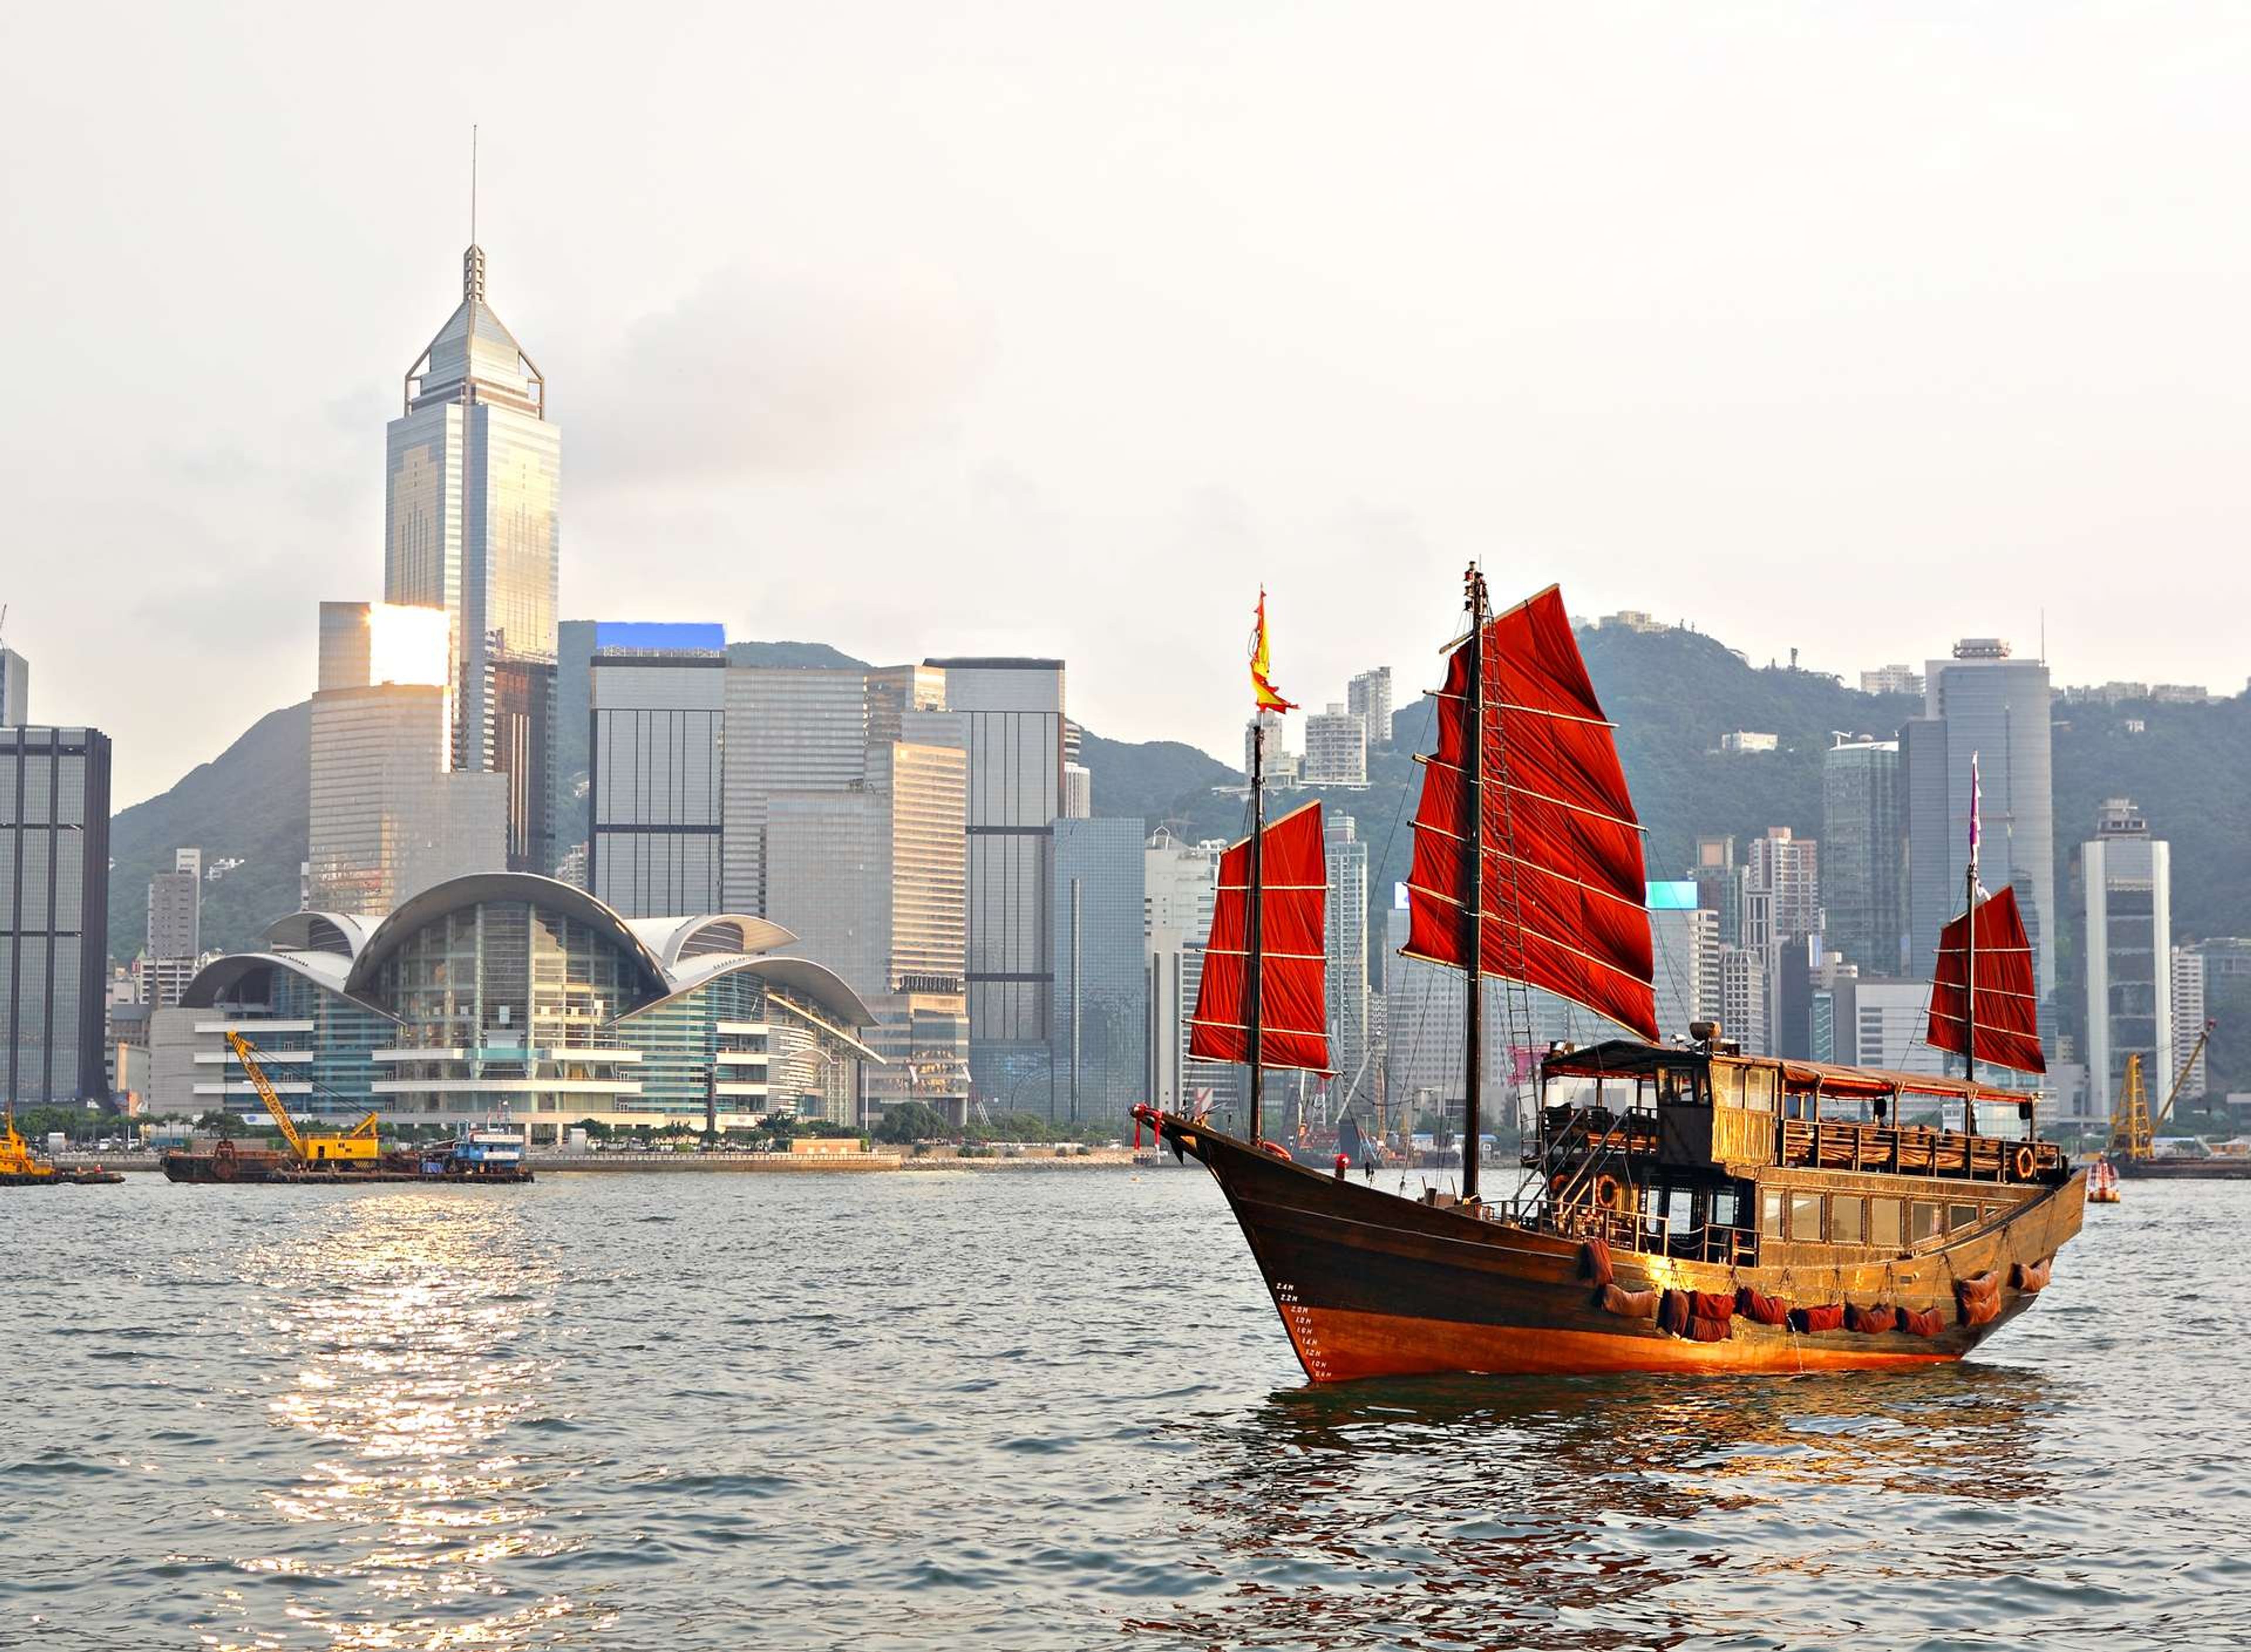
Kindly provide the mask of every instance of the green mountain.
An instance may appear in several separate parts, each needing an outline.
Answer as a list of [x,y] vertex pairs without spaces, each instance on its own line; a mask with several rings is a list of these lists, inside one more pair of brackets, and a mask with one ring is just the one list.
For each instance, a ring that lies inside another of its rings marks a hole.
[[[1889,737],[1920,705],[1912,697],[1863,695],[1818,673],[1752,665],[1716,641],[1692,631],[1581,633],[1591,675],[1618,732],[1623,761],[1646,828],[1652,876],[1680,876],[1700,834],[1757,835],[1774,823],[1819,836],[1821,755],[1833,730]],[[2105,796],[2131,795],[2173,848],[2173,922],[2177,939],[2251,933],[2251,873],[2242,846],[2251,840],[2251,696],[2201,705],[2058,705],[2054,735],[2059,885],[2067,996],[2081,930],[2076,851]],[[138,950],[144,929],[146,882],[180,844],[201,844],[208,864],[230,857],[243,863],[205,887],[205,944],[243,947],[274,917],[294,909],[307,829],[307,705],[301,704],[267,715],[217,759],[114,820],[110,948],[121,961]],[[1092,773],[1095,813],[1167,823],[1191,837],[1236,837],[1245,827],[1243,798],[1219,789],[1238,782],[1229,765],[1179,741],[1121,742],[1084,732],[1080,757]],[[1371,853],[1371,947],[1382,947],[1381,913],[1407,868],[1416,770],[1409,753],[1430,747],[1428,702],[1416,698],[1395,715],[1393,746],[1373,755],[1368,789],[1306,794],[1353,817]],[[777,663],[850,664],[822,644],[759,644]],[[1735,729],[1776,733],[1781,749],[1760,755],[1721,755],[1720,737]]]
[[156,871],[170,870],[177,847],[201,846],[207,871],[224,859],[241,862],[204,886],[203,938],[206,947],[238,948],[249,945],[266,924],[296,909],[308,826],[308,768],[309,702],[301,702],[263,717],[216,759],[190,771],[168,791],[117,814],[112,818],[109,950],[115,962],[128,961],[145,944],[148,881]]
[[[1818,673],[1777,666],[1756,667],[1711,637],[1681,629],[1645,634],[1608,628],[1579,634],[1591,677],[1617,732],[1622,761],[1647,835],[1647,863],[1653,879],[1681,877],[1700,835],[1757,836],[1774,824],[1817,839],[1821,832],[1821,757],[1834,731],[1889,738],[1922,707],[1915,697],[1866,695]],[[2172,914],[2176,940],[2251,933],[2251,870],[2243,848],[2251,839],[2251,695],[2204,705],[2055,705],[2054,763],[2063,992],[2069,1008],[2083,919],[2076,861],[2104,797],[2131,795],[2172,847]],[[1416,771],[1407,753],[1430,748],[1429,702],[1418,699],[1395,712],[1393,746],[1373,756],[1368,789],[1303,792],[1354,818],[1359,836],[1371,845],[1371,947],[1381,947],[1381,913],[1407,870]],[[1139,814],[1152,824],[1171,819],[1192,836],[1236,837],[1245,829],[1243,799],[1210,789],[1238,779],[1201,752],[1174,758],[1144,746],[1135,765],[1112,777],[1089,755],[1098,814]],[[1777,734],[1778,751],[1732,756],[1717,750],[1722,735],[1738,730]]]

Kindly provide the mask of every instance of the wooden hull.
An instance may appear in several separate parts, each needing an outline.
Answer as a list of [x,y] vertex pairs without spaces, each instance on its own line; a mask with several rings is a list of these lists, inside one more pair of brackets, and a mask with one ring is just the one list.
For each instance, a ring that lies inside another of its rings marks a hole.
[[[1624,1252],[1612,1253],[1617,1284],[1625,1290],[1675,1289],[1733,1294],[1740,1284],[1799,1307],[1847,1303],[1938,1309],[1943,1329],[1928,1338],[1905,1331],[1798,1333],[1735,1315],[1723,1341],[1697,1342],[1670,1334],[1651,1319],[1622,1317],[1604,1310],[1577,1240],[1407,1200],[1302,1167],[1184,1121],[1167,1117],[1159,1127],[1165,1142],[1207,1164],[1229,1201],[1306,1375],[1316,1383],[1434,1373],[1788,1372],[1877,1369],[1958,1360],[2035,1300],[2009,1282],[2012,1265],[2050,1259],[2080,1229],[2085,1172],[1943,1248],[1867,1263],[1736,1267]],[[1998,1315],[1982,1325],[1962,1324],[1953,1283],[1992,1270],[2003,1274]]]

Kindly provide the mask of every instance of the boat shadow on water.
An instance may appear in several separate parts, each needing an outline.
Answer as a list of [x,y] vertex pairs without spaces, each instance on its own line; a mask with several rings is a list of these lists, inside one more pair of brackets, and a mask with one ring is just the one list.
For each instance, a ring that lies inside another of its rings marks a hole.
[[2006,1527],[2009,1507],[2054,1497],[2071,1468],[2040,1422],[2069,1401],[2056,1378],[2028,1370],[1970,1364],[1885,1373],[1739,1379],[1419,1378],[1279,1390],[1241,1414],[1172,1426],[1193,1433],[1206,1474],[1175,1490],[1205,1577],[1171,1614],[1132,1619],[1124,1627],[1152,1636],[1232,1645],[1661,1644],[1735,1626],[1847,1628],[1869,1618],[1839,1602],[1833,1576],[1875,1533],[1960,1524],[1943,1563],[1966,1584],[1983,1577],[2020,1579],[2026,1557],[2021,1535],[1985,1543],[1982,1526]]

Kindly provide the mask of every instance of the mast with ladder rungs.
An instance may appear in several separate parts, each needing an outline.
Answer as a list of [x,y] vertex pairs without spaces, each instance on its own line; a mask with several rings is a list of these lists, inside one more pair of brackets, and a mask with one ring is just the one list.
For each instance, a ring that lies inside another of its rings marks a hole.
[[1465,961],[1465,1073],[1461,1192],[1465,1202],[1479,1197],[1483,1064],[1481,930],[1483,922],[1484,770],[1486,729],[1484,667],[1486,587],[1481,573],[1473,565],[1465,574],[1470,615],[1467,691],[1469,736],[1465,753],[1465,777],[1469,791],[1472,829],[1463,838],[1464,885],[1462,954]]

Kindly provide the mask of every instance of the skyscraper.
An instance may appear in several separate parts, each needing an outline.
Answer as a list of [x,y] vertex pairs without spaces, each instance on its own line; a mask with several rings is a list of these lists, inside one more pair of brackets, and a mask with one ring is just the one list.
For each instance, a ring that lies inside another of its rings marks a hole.
[[1194,1011],[1216,902],[1217,867],[1225,845],[1216,840],[1190,844],[1161,827],[1146,841],[1144,855],[1145,906],[1144,944],[1150,963],[1150,1101],[1169,1111],[1192,1111],[1195,1091],[1213,1086],[1231,1070],[1209,1063],[1191,1069],[1186,1055],[1189,1018]]
[[546,418],[544,378],[486,302],[485,253],[474,244],[464,253],[461,302],[405,376],[404,412],[387,427],[385,597],[390,602],[444,608],[454,620],[451,662],[453,767],[507,774],[506,869],[548,871],[554,863],[552,804],[559,565],[559,428]]
[[2113,798],[2101,806],[2095,838],[2081,846],[2081,867],[2086,904],[2087,1048],[2090,1111],[2107,1118],[2121,1093],[2122,1078],[2129,1055],[2141,1055],[2146,1087],[2160,1100],[2171,1084],[2175,1050],[2168,843],[2151,836],[2147,820],[2129,799]]
[[2203,954],[2193,947],[2174,946],[2171,962],[2173,1045],[2171,1073],[2180,1078],[2179,1100],[2184,1103],[2202,1100],[2208,1093],[2208,1051],[2196,1051],[2196,1043],[2206,1022],[2206,961]]
[[201,848],[187,847],[176,850],[174,869],[154,875],[149,885],[145,941],[146,954],[143,1002],[152,1010],[177,1006],[195,970],[200,949],[200,906],[203,867]]
[[[1391,1115],[1402,1128],[1460,1128],[1458,1116],[1449,1121],[1447,1112],[1463,1097],[1465,1074],[1466,999],[1461,975],[1426,961],[1402,955],[1410,931],[1405,885],[1397,884],[1386,915],[1386,945],[1383,960],[1386,1011],[1386,1093]],[[1495,1024],[1489,1003],[1486,1027],[1489,1039]]]
[[324,602],[320,605],[320,669],[310,713],[308,897],[313,909],[357,914],[388,913],[415,892],[456,876],[504,869],[509,775],[460,773],[452,767],[448,616],[440,609],[384,604]]
[[1382,665],[1350,678],[1347,686],[1347,710],[1363,721],[1368,750],[1374,751],[1389,746],[1394,708],[1391,667]]
[[1067,1123],[1119,1121],[1148,1095],[1147,985],[1141,946],[1145,918],[1144,847],[1139,818],[1058,819],[1053,832],[1054,888],[1051,901],[1055,976],[1052,1118]]
[[1008,1108],[1020,1086],[1028,1095],[1048,1067],[1055,1024],[1054,823],[1063,813],[1065,684],[1063,663],[1056,659],[972,658],[928,660],[945,673],[947,706],[963,719],[968,760],[966,988],[970,1025],[973,1086],[988,1103]]
[[1357,838],[1356,823],[1351,816],[1331,811],[1324,821],[1324,844],[1327,886],[1325,902],[1326,986],[1330,1064],[1337,1074],[1334,1099],[1340,1107],[1351,1097],[1367,1098],[1374,1087],[1365,1068],[1369,1049],[1369,987],[1367,965],[1367,915],[1368,905],[1368,846]]
[[1733,836],[1699,836],[1695,859],[1688,872],[1698,889],[1700,906],[1714,912],[1719,943],[1727,947],[1743,944],[1744,877],[1742,868],[1738,865]]
[[19,1107],[105,1096],[111,747],[107,737],[90,728],[26,725],[0,728],[0,1092]]
[[1915,978],[1929,979],[1940,929],[1961,911],[1968,844],[1971,758],[1978,756],[1982,790],[1981,882],[1990,891],[2013,884],[2033,951],[2038,984],[2044,1000],[2054,990],[2056,941],[2049,678],[2044,662],[2017,660],[1999,639],[1968,639],[1957,644],[1951,660],[1928,663],[1924,717],[1905,725],[1901,735],[1908,793],[1909,939]]
[[1800,940],[1822,934],[1821,885],[1818,841],[1797,837],[1789,827],[1774,826],[1762,836],[1749,840],[1746,852],[1748,933],[1747,944],[1763,946],[1773,941]]
[[11,649],[0,647],[0,728],[23,726],[28,723],[28,663],[23,655]]
[[723,767],[725,674],[724,628],[717,625],[605,624],[599,627],[589,665],[590,694],[588,888],[627,918],[722,911]]
[[1687,1039],[1691,1027],[1696,1021],[1722,1018],[1723,1001],[1716,913],[1698,904],[1699,889],[1692,879],[1649,884],[1647,903],[1652,934],[1655,1007],[1662,1038]]
[[1856,740],[1839,738],[1823,756],[1823,826],[1820,876],[1827,945],[1867,973],[1888,976],[1901,972],[1906,927],[1906,835],[1899,741]]
[[751,664],[743,650],[731,650],[725,680],[724,810],[726,827],[723,875],[724,905],[730,910],[769,916],[769,883],[765,864],[765,830],[769,800],[779,793],[843,792],[863,783],[868,739],[868,676],[859,668],[789,667]]

